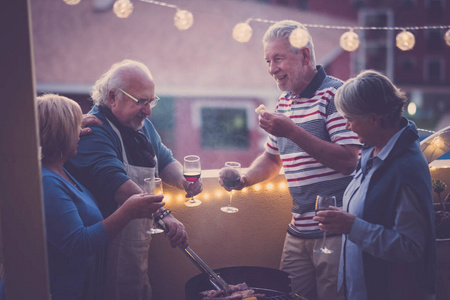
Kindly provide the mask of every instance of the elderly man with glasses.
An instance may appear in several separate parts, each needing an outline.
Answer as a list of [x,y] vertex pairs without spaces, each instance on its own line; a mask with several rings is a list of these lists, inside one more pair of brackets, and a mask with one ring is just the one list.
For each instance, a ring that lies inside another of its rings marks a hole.
[[[129,59],[115,64],[96,81],[91,96],[95,104],[90,113],[102,121],[103,125],[91,124],[91,133],[82,137],[79,143],[78,154],[67,163],[67,167],[75,177],[93,193],[104,216],[108,216],[133,194],[141,194],[145,177],[160,177],[166,183],[186,191],[186,198],[202,192],[201,180],[191,184],[184,179],[181,164],[173,157],[172,153],[162,142],[152,123],[147,119],[151,114],[159,99],[155,94],[155,85],[151,73],[144,64]],[[125,299],[144,300],[151,299],[151,289],[148,276],[148,254],[151,236],[146,232],[152,225],[150,219],[138,219],[127,225],[108,247],[106,262],[106,279],[105,300]],[[167,226],[169,239],[172,247],[179,245],[187,248],[188,238],[184,226],[167,210],[162,207],[158,214]]]

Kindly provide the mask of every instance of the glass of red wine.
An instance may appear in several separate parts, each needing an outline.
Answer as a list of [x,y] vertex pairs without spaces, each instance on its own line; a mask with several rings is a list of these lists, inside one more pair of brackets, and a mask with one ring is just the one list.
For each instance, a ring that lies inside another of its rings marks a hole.
[[[318,211],[328,210],[330,206],[336,206],[336,197],[334,196],[318,195],[316,199],[315,209],[316,215]],[[333,250],[329,249],[325,246],[326,234],[326,232],[323,232],[323,235],[322,244],[321,248],[315,249],[313,251],[317,253],[330,254],[334,252]]]
[[[184,157],[183,174],[186,180],[192,183],[193,183],[199,179],[201,174],[201,170],[200,157],[199,157],[195,155],[189,155]],[[201,204],[200,200],[196,199],[195,200],[193,196],[191,198],[185,201],[185,205],[189,207],[193,207],[197,206]]]
[[[223,174],[222,180],[224,185],[232,189],[240,184],[241,175],[240,171],[241,167],[240,163],[236,162],[226,162],[223,171],[222,170]],[[222,211],[228,213],[234,213],[238,212],[238,208],[233,207],[231,206],[233,190],[231,190],[230,193],[230,197],[228,206],[222,207],[221,208]]]
[[[162,180],[159,178],[145,178],[144,181],[144,194],[157,195],[162,195],[163,193],[163,189]],[[157,227],[153,221],[153,224],[151,228],[147,230],[148,235],[149,234],[155,234],[162,233],[165,231],[162,229]]]

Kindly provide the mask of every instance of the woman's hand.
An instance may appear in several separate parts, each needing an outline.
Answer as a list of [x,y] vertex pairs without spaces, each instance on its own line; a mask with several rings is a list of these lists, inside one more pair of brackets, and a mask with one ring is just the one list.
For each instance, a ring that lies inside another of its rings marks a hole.
[[330,207],[329,210],[319,211],[315,217],[312,219],[319,222],[319,228],[323,231],[329,233],[348,234],[350,231],[356,217],[353,215],[339,208],[335,207]]
[[127,213],[131,220],[141,218],[151,218],[152,216],[157,210],[165,205],[165,202],[162,202],[164,196],[162,195],[135,194],[129,198],[125,201],[121,208],[126,210]]

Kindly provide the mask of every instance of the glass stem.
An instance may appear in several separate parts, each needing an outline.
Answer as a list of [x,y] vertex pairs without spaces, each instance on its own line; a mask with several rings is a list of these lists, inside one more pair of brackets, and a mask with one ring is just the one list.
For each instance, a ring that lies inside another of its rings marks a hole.
[[322,249],[325,249],[325,242],[326,236],[326,232],[324,232],[323,235],[322,245]]

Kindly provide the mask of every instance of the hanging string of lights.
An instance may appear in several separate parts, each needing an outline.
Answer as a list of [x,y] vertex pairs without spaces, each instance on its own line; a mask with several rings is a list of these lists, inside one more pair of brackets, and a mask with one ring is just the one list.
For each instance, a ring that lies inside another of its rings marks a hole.
[[[360,44],[359,35],[354,31],[379,30],[389,31],[388,30],[400,31],[396,36],[396,46],[403,51],[407,51],[413,49],[415,42],[415,36],[411,31],[440,29],[447,30],[443,37],[446,43],[450,48],[450,25],[426,26],[387,27],[340,26],[317,24],[302,24],[307,28],[320,28],[342,30],[348,30],[340,36],[340,47],[349,52],[357,50]],[[139,0],[148,3],[176,9],[177,11],[174,17],[174,26],[180,30],[188,30],[193,24],[193,14],[186,10],[181,9],[175,5],[163,2],[150,0]],[[239,23],[234,26],[232,33],[232,38],[241,43],[247,42],[252,38],[253,30],[250,25],[251,21],[267,23],[276,23],[276,21],[258,18],[250,18],[243,22]],[[116,0],[112,9],[118,18],[128,18],[132,12],[134,7],[130,0]],[[298,28],[291,33],[290,40],[292,46],[299,48],[303,47],[308,43],[309,35],[303,28]],[[64,0],[64,2],[70,5],[77,5],[81,0]]]

